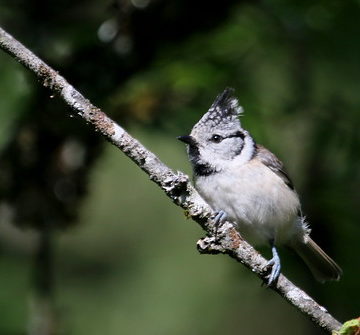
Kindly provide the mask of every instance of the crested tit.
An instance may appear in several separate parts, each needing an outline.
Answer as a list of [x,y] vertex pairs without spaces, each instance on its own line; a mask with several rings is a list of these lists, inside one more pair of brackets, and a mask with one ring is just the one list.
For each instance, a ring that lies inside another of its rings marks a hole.
[[280,273],[280,259],[277,252],[277,246],[282,244],[293,248],[305,262],[316,279],[322,282],[328,280],[338,280],[343,272],[340,268],[309,236],[310,230],[301,211],[299,198],[289,177],[286,172],[282,163],[276,156],[264,147],[256,143],[248,131],[242,128],[238,117],[243,111],[238,102],[232,95],[232,89],[227,89],[218,96],[208,111],[195,125],[189,135],[177,137],[187,144],[188,156],[193,168],[195,187],[200,194],[218,214],[217,219],[226,217],[237,224],[237,229],[246,240],[253,244],[271,244],[273,258],[267,263],[271,268],[271,272],[268,278],[268,285],[274,284]]

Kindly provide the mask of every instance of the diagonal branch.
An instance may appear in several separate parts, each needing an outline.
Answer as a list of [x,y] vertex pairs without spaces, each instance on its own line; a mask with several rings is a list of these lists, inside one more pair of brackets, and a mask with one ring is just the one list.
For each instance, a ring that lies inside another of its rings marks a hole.
[[[93,126],[95,131],[100,132],[105,138],[122,151],[140,167],[167,195],[177,205],[183,208],[193,220],[199,223],[206,232],[212,235],[212,218],[214,213],[210,207],[199,195],[190,183],[188,176],[180,172],[174,172],[163,163],[151,152],[144,147],[140,142],[133,138],[120,126],[83,96],[60,75],[0,27],[0,47],[37,76],[42,84],[61,97],[72,110],[87,123]],[[199,251],[203,253],[222,253],[227,254],[243,264],[262,279],[266,280],[266,260],[252,247],[243,239],[230,222],[226,222],[219,230],[218,235],[221,237],[216,240],[212,237],[206,237],[198,242]],[[321,306],[308,295],[297,287],[284,276],[280,275],[278,282],[271,288],[323,329],[330,333],[340,328],[341,324],[327,312],[325,308]]]

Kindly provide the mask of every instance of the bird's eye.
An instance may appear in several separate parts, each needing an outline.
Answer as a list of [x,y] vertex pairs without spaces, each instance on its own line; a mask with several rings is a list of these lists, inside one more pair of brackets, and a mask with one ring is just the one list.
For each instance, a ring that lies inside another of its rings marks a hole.
[[223,137],[219,135],[215,134],[211,137],[211,138],[210,140],[215,143],[218,143],[222,141],[223,139]]

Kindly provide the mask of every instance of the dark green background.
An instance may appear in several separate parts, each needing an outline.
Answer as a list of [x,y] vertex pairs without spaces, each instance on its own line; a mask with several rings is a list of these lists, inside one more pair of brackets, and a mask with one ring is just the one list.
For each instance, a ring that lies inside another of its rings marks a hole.
[[[360,146],[360,66],[360,1],[318,1],[184,1],[146,0],[122,1],[13,1],[0,2],[0,24],[63,75],[88,98],[116,120],[173,169],[191,173],[184,147],[175,137],[187,133],[210,105],[217,94],[227,86],[234,87],[245,112],[241,122],[259,142],[269,148],[283,160],[301,197],[304,209],[313,230],[313,238],[343,267],[344,275],[340,282],[321,285],[314,280],[299,259],[286,249],[282,250],[283,272],[341,321],[359,316],[360,304],[359,228]],[[260,281],[247,270],[226,256],[199,255],[194,244],[204,233],[166,198],[130,160],[95,134],[82,121],[69,117],[71,110],[39,84],[33,75],[4,53],[0,53],[0,254],[0,333],[5,335],[26,334],[34,307],[32,302],[42,289],[34,287],[34,257],[38,245],[37,230],[51,229],[53,255],[50,259],[53,270],[48,272],[51,289],[43,291],[53,295],[56,314],[55,329],[62,334],[303,334],[321,334],[314,325],[274,293],[260,286]],[[61,142],[82,143],[76,153],[91,152],[86,163],[71,178],[71,183],[82,191],[72,193],[67,189],[64,201],[53,186],[63,171],[53,166]],[[17,160],[32,138],[37,138],[27,156],[31,163],[26,164]]]

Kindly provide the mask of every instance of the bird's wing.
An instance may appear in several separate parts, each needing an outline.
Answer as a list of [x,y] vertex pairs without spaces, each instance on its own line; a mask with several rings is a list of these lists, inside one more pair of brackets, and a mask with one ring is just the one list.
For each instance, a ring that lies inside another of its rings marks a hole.
[[294,190],[294,186],[290,178],[285,170],[283,163],[272,153],[264,147],[261,145],[256,144],[256,157],[266,166],[279,176],[290,189]]

